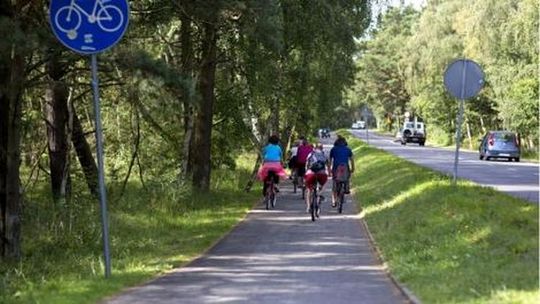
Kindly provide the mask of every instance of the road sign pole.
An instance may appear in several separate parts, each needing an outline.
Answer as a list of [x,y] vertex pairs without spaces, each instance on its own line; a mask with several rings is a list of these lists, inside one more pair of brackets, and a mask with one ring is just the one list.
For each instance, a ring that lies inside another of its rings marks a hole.
[[366,134],[367,144],[369,144],[369,134],[368,130],[369,126],[369,121],[366,117],[366,124],[365,126],[366,130]]
[[[97,54],[110,48],[122,38],[127,28],[130,14],[128,0],[113,0],[104,5],[101,0],[76,1],[70,0],[49,0],[49,20],[53,33],[64,46],[80,54],[91,55],[92,86],[96,127],[96,145],[98,165],[98,177],[101,215],[102,219],[102,235],[104,251],[105,277],[111,277],[111,264],[109,248],[108,216],[104,173],[103,150],[103,136],[100,112],[99,90],[97,64]],[[99,19],[107,21],[102,23]]]
[[107,208],[106,193],[104,175],[103,152],[103,146],[102,127],[100,113],[99,87],[98,85],[97,54],[92,54],[91,57],[92,82],[94,101],[94,107],[96,126],[96,143],[97,149],[98,171],[98,175],[100,198],[100,202],[102,222],[102,235],[104,251],[105,271],[105,277],[108,278],[111,274],[111,264],[109,246],[108,219]]
[[458,168],[459,154],[461,135],[461,130],[463,111],[464,104],[464,100],[462,98],[460,101],[459,112],[457,121],[456,142],[455,162],[454,162],[453,183],[455,185],[457,181]]
[[467,61],[463,61],[463,70],[462,68],[460,103],[458,116],[456,128],[456,147],[454,167],[453,178],[453,184],[456,185],[457,181],[458,168],[459,156],[460,143],[461,139],[461,127],[463,115],[464,107],[465,92],[467,71]]

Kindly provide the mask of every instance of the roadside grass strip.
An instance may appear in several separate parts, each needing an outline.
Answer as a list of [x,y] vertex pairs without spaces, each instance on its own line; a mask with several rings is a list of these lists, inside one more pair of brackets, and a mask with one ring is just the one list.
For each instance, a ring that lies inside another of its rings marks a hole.
[[459,180],[457,186],[453,186],[450,177],[401,159],[381,150],[369,146],[348,135],[349,146],[353,149],[357,169],[352,182],[356,201],[362,209],[363,215],[392,275],[411,290],[424,303],[540,303],[539,278],[539,235],[538,206],[486,187],[479,186],[469,181]]
[[0,264],[0,303],[94,303],[127,287],[142,283],[159,274],[187,263],[202,253],[232,228],[251,209],[259,191],[247,193],[238,186],[246,183],[255,158],[243,156],[244,160],[238,165],[237,170],[216,170],[213,176],[214,185],[210,194],[193,193],[180,186],[154,184],[146,190],[137,182],[130,183],[123,197],[118,200],[114,195],[115,185],[111,190],[109,210],[110,226],[110,243],[112,259],[112,278],[104,279],[103,272],[101,230],[98,204],[90,198],[77,198],[72,206],[60,210],[48,207],[48,193],[44,192],[32,199],[33,204],[27,204],[25,211],[25,222],[23,226],[24,244],[24,258],[16,264]]

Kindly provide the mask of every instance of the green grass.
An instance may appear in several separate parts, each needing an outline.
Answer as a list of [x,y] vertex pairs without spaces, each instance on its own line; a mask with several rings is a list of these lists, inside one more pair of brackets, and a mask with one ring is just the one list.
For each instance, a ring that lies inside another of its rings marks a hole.
[[32,195],[28,195],[24,210],[23,237],[24,258],[17,264],[0,264],[0,303],[93,303],[126,287],[141,283],[156,275],[186,263],[209,248],[213,243],[226,233],[244,216],[254,203],[258,192],[244,193],[239,186],[245,184],[254,160],[246,157],[235,172],[217,171],[213,174],[214,187],[209,195],[192,193],[185,188],[148,181],[144,190],[138,182],[130,183],[123,197],[117,198],[118,187],[111,185],[109,200],[110,222],[110,240],[112,256],[112,278],[103,279],[101,228],[98,203],[87,196],[75,197],[71,205],[51,208],[52,203],[43,198],[49,196],[46,190],[38,191]]
[[491,189],[482,187],[466,181],[460,181],[454,187],[448,177],[398,158],[388,153],[368,146],[358,140],[349,138],[349,144],[353,149],[358,170],[353,179],[355,198],[363,210],[364,216],[392,274],[409,288],[425,303],[538,303],[540,299],[539,280],[538,206]]

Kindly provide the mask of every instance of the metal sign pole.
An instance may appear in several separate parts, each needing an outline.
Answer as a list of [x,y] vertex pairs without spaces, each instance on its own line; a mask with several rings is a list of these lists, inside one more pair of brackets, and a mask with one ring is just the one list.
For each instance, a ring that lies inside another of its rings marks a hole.
[[100,201],[102,221],[102,235],[104,250],[105,272],[105,277],[108,278],[111,274],[111,264],[109,246],[108,220],[107,209],[106,193],[104,175],[103,152],[102,123],[101,125],[100,107],[98,79],[97,62],[97,55],[92,53],[91,58],[92,82],[94,101],[94,107],[96,126],[96,143],[97,149],[98,171],[99,188],[100,196]]
[[366,127],[365,125],[366,129],[366,134],[367,144],[369,144],[369,134],[368,130],[369,126],[369,121],[366,117]]
[[464,61],[463,64],[461,84],[461,91],[459,111],[458,116],[456,129],[456,147],[454,167],[453,178],[453,184],[456,185],[457,181],[458,168],[459,154],[461,135],[461,128],[464,104],[465,94],[467,66],[467,61]]
[[460,59],[449,64],[444,74],[444,85],[452,96],[459,99],[460,101],[459,111],[456,123],[456,148],[453,175],[453,185],[457,184],[459,154],[461,135],[461,126],[463,118],[464,106],[464,101],[477,95],[484,85],[484,74],[480,66],[472,60],[466,59]]
[[[97,63],[97,54],[114,46],[123,36],[127,28],[130,14],[128,0],[115,0],[105,5],[99,0],[78,1],[70,0],[50,0],[49,11],[49,20],[53,33],[63,45],[77,53],[91,56],[92,85],[96,126],[96,145],[98,165],[98,177],[100,197],[100,205],[102,221],[102,234],[104,250],[105,274],[106,279],[111,276],[111,264],[109,248],[109,238],[106,193],[104,176],[102,127],[101,123]],[[99,22],[105,18],[106,22]],[[100,5],[99,9],[95,8]]]

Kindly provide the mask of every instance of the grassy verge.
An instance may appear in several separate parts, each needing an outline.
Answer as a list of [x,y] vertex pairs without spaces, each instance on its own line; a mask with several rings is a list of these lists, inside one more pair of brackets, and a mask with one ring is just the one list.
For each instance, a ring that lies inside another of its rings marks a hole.
[[357,164],[357,172],[353,179],[356,200],[362,208],[371,231],[393,275],[412,290],[425,303],[537,303],[540,298],[539,285],[539,238],[538,206],[488,188],[481,187],[466,181],[459,181],[455,188],[448,177],[405,161],[385,152],[368,146],[356,139],[349,138],[349,143],[354,152]]
[[147,182],[145,190],[139,183],[131,183],[122,198],[115,197],[115,187],[111,189],[109,200],[112,265],[112,278],[105,280],[103,276],[101,229],[98,203],[89,198],[75,197],[71,206],[51,208],[49,201],[40,202],[39,197],[47,197],[44,190],[42,194],[31,197],[25,207],[24,215],[26,220],[23,226],[24,246],[24,258],[20,263],[8,265],[0,264],[0,303],[92,303],[125,287],[141,283],[155,275],[184,264],[200,254],[226,233],[243,217],[253,204],[257,192],[246,193],[237,189],[247,181],[253,161],[245,159],[234,172],[218,171],[213,175],[214,184],[212,193],[204,195],[177,188],[173,185],[163,185]]

